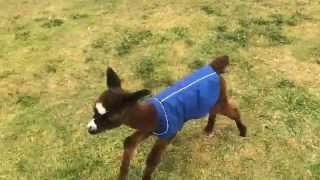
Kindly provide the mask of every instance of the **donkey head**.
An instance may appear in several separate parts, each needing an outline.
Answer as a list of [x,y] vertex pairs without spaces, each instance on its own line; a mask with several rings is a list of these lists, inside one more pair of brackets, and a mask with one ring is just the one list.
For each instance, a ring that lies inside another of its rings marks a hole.
[[103,92],[96,101],[93,107],[94,114],[92,120],[88,124],[88,132],[91,134],[96,134],[104,131],[105,130],[112,129],[118,127],[123,124],[126,118],[126,113],[130,107],[136,104],[139,99],[150,94],[150,91],[145,89],[131,93],[128,92],[122,89],[121,85],[121,81],[120,79],[113,69],[108,67],[106,71],[106,77],[107,79],[106,84],[108,89]]

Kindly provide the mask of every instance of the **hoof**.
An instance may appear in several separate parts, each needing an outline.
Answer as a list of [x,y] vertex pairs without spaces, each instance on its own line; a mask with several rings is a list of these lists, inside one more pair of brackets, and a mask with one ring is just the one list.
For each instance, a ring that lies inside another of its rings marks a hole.
[[205,127],[203,130],[204,133],[209,136],[209,135],[213,133],[213,129],[211,128]]
[[246,133],[240,133],[241,138],[242,137],[246,137]]
[[242,137],[246,137],[247,135],[247,130],[248,129],[244,128],[240,131],[240,136]]
[[215,133],[212,129],[204,128],[203,133],[204,131],[204,134],[208,137],[214,137],[215,135]]

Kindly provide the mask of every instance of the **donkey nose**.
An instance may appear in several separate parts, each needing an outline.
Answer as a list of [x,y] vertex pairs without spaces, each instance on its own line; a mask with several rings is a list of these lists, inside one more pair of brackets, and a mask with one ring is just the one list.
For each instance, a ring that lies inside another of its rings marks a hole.
[[97,131],[97,125],[95,123],[93,118],[88,124],[87,126],[88,130],[89,133],[92,134],[96,131]]

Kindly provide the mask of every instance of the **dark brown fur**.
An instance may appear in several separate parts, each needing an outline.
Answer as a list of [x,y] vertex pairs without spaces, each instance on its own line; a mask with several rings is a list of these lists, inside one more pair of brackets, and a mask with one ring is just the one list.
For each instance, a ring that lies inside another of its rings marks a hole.
[[210,63],[211,67],[219,74],[220,74],[224,73],[226,68],[229,64],[229,57],[227,56],[220,56],[222,57],[217,57],[215,60]]
[[[123,156],[118,179],[123,180],[127,179],[129,169],[129,165],[136,147],[140,143],[151,135],[153,131],[157,126],[156,111],[152,105],[142,102],[138,102],[139,98],[149,93],[145,90],[139,91],[140,93],[128,93],[121,89],[120,80],[112,70],[108,69],[108,83],[109,90],[116,91],[112,94],[121,94],[121,100],[115,100],[111,103],[112,99],[116,99],[116,97],[107,97],[109,92],[105,92],[98,100],[104,102],[105,107],[112,109],[109,104],[118,103],[117,108],[121,108],[122,110],[112,122],[117,121],[115,123],[124,124],[136,130],[133,134],[125,139]],[[236,124],[240,132],[240,136],[246,136],[246,127],[242,122],[238,108],[230,103],[227,94],[226,82],[222,76],[221,76],[221,91],[219,99],[215,106],[210,109],[208,122],[204,130],[206,134],[210,134],[213,132],[216,115],[219,114],[226,116],[235,121]],[[166,140],[158,139],[152,149],[146,161],[146,167],[144,171],[143,180],[150,180],[153,172],[159,163],[161,158],[161,156],[171,140]],[[219,74],[224,73],[226,68],[229,64],[229,60],[228,56],[223,56],[215,59],[210,64],[215,71]],[[111,127],[106,129],[112,129]]]

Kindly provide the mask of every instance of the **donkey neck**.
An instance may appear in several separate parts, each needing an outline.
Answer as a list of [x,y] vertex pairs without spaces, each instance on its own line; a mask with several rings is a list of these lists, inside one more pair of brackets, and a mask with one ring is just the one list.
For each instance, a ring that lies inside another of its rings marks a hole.
[[127,111],[126,116],[126,120],[125,124],[130,127],[144,132],[151,132],[155,129],[157,125],[157,121],[156,120],[157,116],[155,108],[152,104],[143,102],[139,103],[137,103]]

